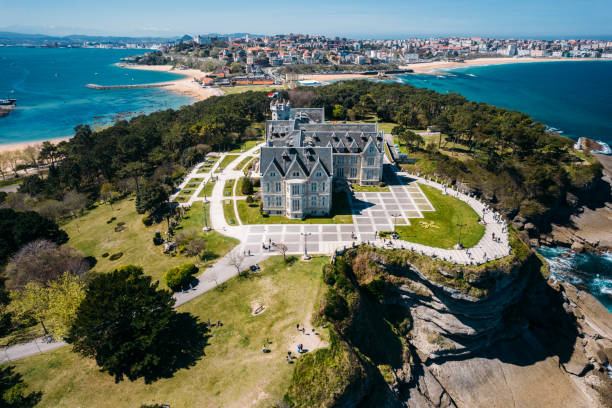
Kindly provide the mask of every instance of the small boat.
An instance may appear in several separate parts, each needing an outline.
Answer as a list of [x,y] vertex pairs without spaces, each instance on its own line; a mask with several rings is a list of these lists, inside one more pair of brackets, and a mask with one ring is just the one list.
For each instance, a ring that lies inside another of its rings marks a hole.
[[13,106],[16,104],[17,100],[18,99],[11,98],[7,98],[9,99],[0,99],[0,106]]

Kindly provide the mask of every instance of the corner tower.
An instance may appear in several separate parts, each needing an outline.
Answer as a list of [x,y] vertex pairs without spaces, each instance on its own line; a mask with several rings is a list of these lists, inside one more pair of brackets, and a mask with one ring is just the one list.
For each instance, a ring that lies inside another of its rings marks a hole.
[[285,102],[281,100],[279,101],[272,101],[270,105],[270,109],[272,114],[272,120],[290,120],[290,115],[291,107],[289,101]]

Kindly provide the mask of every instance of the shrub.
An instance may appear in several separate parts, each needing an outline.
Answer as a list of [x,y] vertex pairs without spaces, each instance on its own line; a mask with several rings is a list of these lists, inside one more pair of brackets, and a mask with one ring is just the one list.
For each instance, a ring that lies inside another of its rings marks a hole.
[[151,226],[153,222],[153,220],[148,216],[144,216],[142,219],[142,223],[146,226]]
[[109,260],[114,261],[122,257],[123,253],[121,252],[117,252],[119,253],[115,253],[111,255],[110,254]]
[[326,294],[324,302],[325,303],[324,310],[324,314],[329,318],[333,320],[341,320],[349,314],[348,305],[346,301],[343,296],[338,293],[331,287]]
[[115,221],[116,219],[116,217],[111,217],[107,222],[107,224],[109,224]]
[[105,258],[109,256],[109,254],[110,253],[106,252],[102,254],[102,257]]
[[252,195],[254,191],[253,184],[250,178],[246,177],[242,177],[241,193],[244,195]]
[[246,201],[249,205],[250,204],[254,202],[254,199],[252,195],[248,195],[246,199]]
[[379,188],[380,187],[386,187],[387,184],[385,183],[387,182],[381,181],[378,183]]
[[160,231],[156,231],[155,236],[154,234],[153,241],[154,245],[161,245],[164,241],[163,237],[161,235]]
[[197,273],[198,269],[193,263],[186,263],[186,264],[179,266],[174,267],[170,269],[165,273],[163,278],[168,287],[170,287],[173,291],[177,291],[187,286],[192,280],[195,273]]
[[268,217],[268,212],[263,211],[262,213],[261,213],[263,217]]

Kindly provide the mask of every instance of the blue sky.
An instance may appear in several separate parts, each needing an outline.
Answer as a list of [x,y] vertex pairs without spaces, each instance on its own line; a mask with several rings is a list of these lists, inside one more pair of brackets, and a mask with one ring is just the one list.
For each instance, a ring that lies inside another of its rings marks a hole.
[[0,0],[0,28],[14,31],[61,35],[74,34],[151,35],[168,36],[199,33],[217,32],[221,33],[244,32],[267,34],[294,32],[355,37],[402,38],[409,36],[444,35],[448,34],[509,37],[585,37],[612,38],[612,0],[419,0],[376,0],[372,1],[326,0],[269,1],[237,0],[183,0],[177,1],[139,0]]

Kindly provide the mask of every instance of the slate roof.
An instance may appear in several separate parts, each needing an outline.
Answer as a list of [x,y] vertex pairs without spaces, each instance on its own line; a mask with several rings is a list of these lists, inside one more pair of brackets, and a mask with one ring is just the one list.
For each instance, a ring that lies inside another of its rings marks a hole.
[[379,149],[383,150],[383,134],[377,130],[377,124],[344,124],[322,123],[304,123],[292,120],[270,120],[265,123],[268,146],[281,147],[299,147],[303,146],[332,147],[335,152],[361,152],[372,137]]
[[333,167],[332,150],[326,147],[289,147],[285,148],[265,146],[261,148],[260,159],[260,168],[263,173],[267,171],[270,165],[275,166],[283,178],[295,160],[296,163],[308,177],[320,161],[327,176],[331,176],[333,172]]
[[324,122],[325,118],[324,112],[324,108],[291,108],[290,113],[290,119],[307,119],[313,122],[320,123]]

